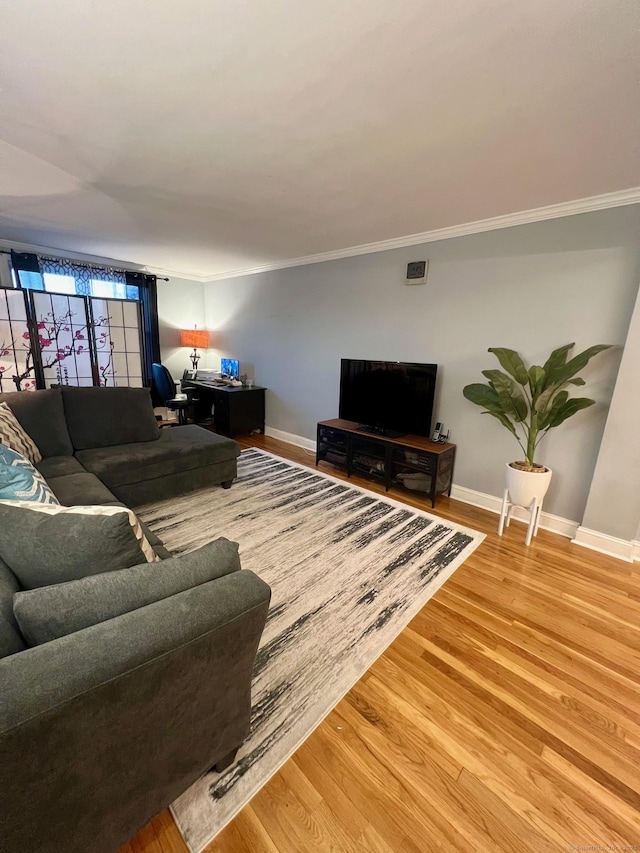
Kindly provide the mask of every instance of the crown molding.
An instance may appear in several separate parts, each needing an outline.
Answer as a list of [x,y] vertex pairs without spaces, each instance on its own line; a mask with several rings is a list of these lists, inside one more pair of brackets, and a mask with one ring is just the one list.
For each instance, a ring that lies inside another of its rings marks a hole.
[[211,274],[202,274],[158,267],[55,248],[0,239],[0,248],[51,254],[75,260],[112,266],[135,271],[205,283],[342,259],[460,237],[558,218],[640,203],[640,186],[624,190],[570,201],[424,232],[281,261]]
[[518,212],[406,236],[346,248],[262,265],[250,268],[234,270],[212,275],[196,277],[199,281],[210,282],[282,269],[324,262],[444,240],[584,213],[633,204],[640,203],[640,186],[629,189]]

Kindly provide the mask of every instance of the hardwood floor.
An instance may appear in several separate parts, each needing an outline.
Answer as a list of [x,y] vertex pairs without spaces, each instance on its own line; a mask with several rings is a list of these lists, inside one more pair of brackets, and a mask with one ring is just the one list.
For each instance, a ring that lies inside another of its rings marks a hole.
[[[514,521],[502,538],[497,537],[497,515],[442,497],[433,511],[419,495],[397,490],[392,497],[487,533],[487,539],[448,581],[282,769],[207,848],[207,853],[288,853],[295,851],[370,851],[374,853],[425,853],[429,851],[556,851],[573,849],[640,849],[640,568],[570,544],[569,539],[541,530],[529,549],[524,546],[525,526]],[[120,853],[183,853],[187,850],[169,813],[164,811]],[[313,454],[271,439],[253,435],[243,442],[313,466]],[[382,492],[375,484],[353,477],[351,481]]]

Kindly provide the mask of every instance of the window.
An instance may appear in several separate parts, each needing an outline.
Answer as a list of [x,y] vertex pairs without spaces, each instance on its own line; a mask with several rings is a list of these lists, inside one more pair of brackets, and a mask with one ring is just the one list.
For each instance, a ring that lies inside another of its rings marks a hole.
[[12,253],[16,289],[0,289],[0,390],[30,390],[57,385],[143,386],[151,374],[151,361],[159,361],[155,276],[80,265],[73,262]]

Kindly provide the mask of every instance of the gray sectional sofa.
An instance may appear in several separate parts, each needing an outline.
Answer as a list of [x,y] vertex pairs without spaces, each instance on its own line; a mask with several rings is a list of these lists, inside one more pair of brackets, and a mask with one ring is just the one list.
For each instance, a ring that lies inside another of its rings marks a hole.
[[[157,537],[149,533],[149,538],[162,561],[100,574],[90,572],[76,584],[42,587],[29,605],[58,616],[58,607],[70,607],[77,624],[63,636],[29,645],[15,620],[14,605],[24,591],[18,577],[0,558],[0,853],[113,853],[213,765],[221,769],[229,763],[250,729],[252,667],[271,599],[269,587],[251,572],[241,571],[236,546],[221,539],[193,553],[172,558]],[[147,390],[127,389],[64,388],[2,396],[44,456],[37,466],[60,501],[64,505],[124,503],[130,507],[208,485],[229,485],[236,473],[237,444],[197,426],[179,426],[158,430]],[[102,592],[96,605],[74,612],[70,595],[90,595],[96,586]]]
[[190,490],[218,484],[230,485],[237,472],[236,458],[241,450],[236,442],[195,425],[159,429],[151,404],[150,392],[143,388],[83,388],[65,387],[29,393],[17,392],[0,395],[0,401],[8,404],[27,433],[33,438],[43,457],[38,467],[62,504],[68,505],[120,501],[131,507],[177,495]]

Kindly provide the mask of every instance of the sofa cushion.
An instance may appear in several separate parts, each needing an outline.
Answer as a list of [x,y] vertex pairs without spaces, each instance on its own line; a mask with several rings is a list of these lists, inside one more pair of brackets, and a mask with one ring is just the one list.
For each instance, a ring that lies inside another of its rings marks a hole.
[[77,579],[89,575],[123,568],[158,559],[143,534],[137,519],[131,510],[119,507],[68,507],[29,503],[16,503],[2,502],[0,506],[0,557],[16,576],[23,588],[33,588]]
[[0,443],[0,500],[4,501],[9,500],[36,502],[48,504],[57,504],[58,501],[42,475],[24,456]]
[[94,475],[94,474],[85,471],[77,473],[52,478],[48,480],[48,484],[58,500],[63,506],[96,505],[108,505],[119,503],[110,490]]
[[42,475],[48,480],[58,477],[79,473],[86,473],[85,470],[76,458],[70,455],[63,455],[61,456],[52,456],[44,458],[39,462],[35,466]]
[[164,476],[203,467],[236,458],[240,452],[240,446],[232,439],[215,434],[195,424],[168,428],[161,430],[159,441],[134,444],[124,444],[117,447],[106,447],[79,451],[76,456],[85,468],[95,474],[110,488],[154,479]]
[[0,658],[14,654],[26,648],[26,644],[20,632],[14,615],[13,604],[13,595],[21,589],[17,579],[4,562],[0,559]]
[[13,600],[15,617],[29,645],[38,645],[110,619],[189,589],[240,569],[237,544],[224,539],[218,539],[191,553],[169,559],[159,564],[145,564],[121,570],[108,572],[65,583],[15,593]]
[[64,413],[61,389],[49,389],[30,392],[12,392],[0,394],[0,402],[6,402],[9,406],[24,429],[33,440],[41,453],[42,457],[71,455],[73,451]]
[[42,458],[41,453],[31,438],[24,429],[7,403],[0,401],[0,444],[13,450],[25,457],[31,463],[36,463]]
[[65,415],[72,443],[76,451],[91,448],[107,447],[132,443],[157,441],[161,435],[152,407],[149,388],[109,387],[81,387],[63,386],[62,391]]

